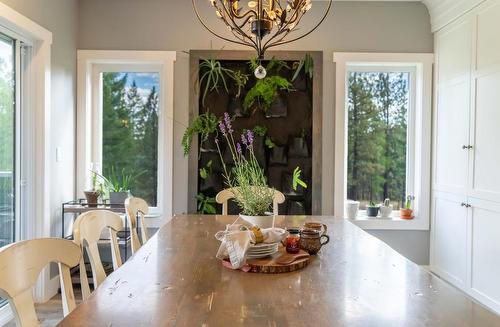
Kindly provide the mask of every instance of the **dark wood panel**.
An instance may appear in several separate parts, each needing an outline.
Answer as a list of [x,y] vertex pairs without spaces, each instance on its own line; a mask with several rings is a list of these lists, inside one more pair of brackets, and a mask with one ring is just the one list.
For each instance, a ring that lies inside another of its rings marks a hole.
[[[461,292],[404,258],[382,242],[348,222],[327,217],[311,217],[307,219],[327,223],[331,240],[304,270],[278,275],[256,274],[230,270],[223,267],[215,256],[219,243],[212,235],[236,219],[231,216],[176,216],[117,271],[110,275],[91,297],[61,322],[61,326],[297,326],[500,326],[500,317],[477,304]],[[278,217],[279,226],[299,226],[305,221],[305,217]]]
[[[266,54],[266,59],[275,58],[286,61],[300,61],[308,52],[314,60],[314,74],[312,86],[312,164],[312,182],[310,183],[311,201],[311,210],[313,214],[321,214],[322,174],[322,114],[323,70],[323,53],[319,51],[271,51]],[[246,61],[255,55],[252,51],[224,50],[190,50],[190,98],[189,102],[190,108],[189,117],[191,123],[200,111],[199,104],[199,91],[196,87],[199,74],[199,61],[202,59],[211,58],[223,61],[229,61],[233,60]],[[189,212],[196,212],[196,205],[195,196],[198,191],[198,177],[199,161],[196,155],[190,155],[188,171],[188,208]],[[198,140],[195,138],[192,150],[192,154],[198,153]],[[292,121],[288,129],[300,131],[300,126],[294,126],[297,124]],[[288,140],[278,140],[278,143],[284,143]],[[267,125],[272,125],[272,119],[268,121]],[[306,165],[303,172],[309,168]]]

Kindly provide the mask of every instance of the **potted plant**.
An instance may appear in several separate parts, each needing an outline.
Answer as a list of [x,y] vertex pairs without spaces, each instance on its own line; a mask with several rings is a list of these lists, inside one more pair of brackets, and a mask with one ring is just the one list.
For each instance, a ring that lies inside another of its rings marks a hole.
[[240,70],[235,70],[232,77],[234,82],[234,86],[230,92],[231,96],[229,100],[229,110],[233,117],[248,117],[249,115],[248,111],[244,110],[242,101],[241,97],[241,93],[248,81],[248,75],[244,74]]
[[301,131],[300,136],[295,136],[291,138],[288,153],[289,157],[294,158],[305,158],[309,157],[309,153],[306,136],[307,136],[307,131],[303,128]]
[[206,196],[202,193],[200,193],[196,195],[197,203],[198,213],[203,214],[215,214],[216,212],[216,202],[215,198]]
[[[230,172],[223,159],[223,154],[219,147],[219,153],[224,171],[223,175],[227,186],[232,189],[236,188],[234,192],[234,198],[241,211],[240,216],[243,219],[255,225],[266,227],[266,222],[271,221],[267,213],[270,209],[273,202],[274,190],[268,187],[266,178],[263,171],[260,167],[254,153],[253,148],[254,135],[252,131],[248,130],[242,134],[241,142],[236,142],[233,136],[234,132],[229,114],[225,113],[224,119],[219,122],[219,128],[227,144],[228,151],[230,151],[234,167]],[[219,146],[219,141],[217,138],[215,143]]]
[[393,206],[394,205],[390,204],[390,199],[388,198],[386,199],[385,199],[383,204],[384,205],[380,206],[380,212],[381,218],[388,218],[390,217],[393,210]]
[[293,76],[291,80],[294,86],[294,88],[302,91],[306,90],[308,86],[308,81],[312,80],[314,73],[314,61],[308,52],[303,59],[298,62],[295,62],[292,68],[295,70]]
[[413,219],[414,217],[412,207],[412,202],[414,199],[414,197],[410,195],[409,194],[406,198],[406,202],[404,208],[401,208],[400,211],[400,217],[403,219]]
[[265,143],[265,144],[270,150],[269,164],[274,166],[281,165],[287,165],[288,163],[285,146],[279,146],[274,143],[270,137],[267,137]]
[[205,141],[209,140],[209,135],[216,132],[217,128],[218,118],[213,114],[209,112],[205,112],[194,119],[192,123],[187,127],[184,133],[182,140],[182,144],[185,157],[190,151],[191,147],[192,139],[195,134],[199,134],[201,138],[200,148],[202,148]]
[[87,202],[88,206],[91,207],[97,207],[99,197],[101,196],[103,192],[102,188],[102,184],[97,181],[98,174],[96,172],[92,171],[91,170],[92,189],[84,192]]
[[370,217],[377,217],[379,210],[379,206],[377,205],[372,201],[370,201],[366,208],[367,216]]
[[106,189],[109,195],[109,202],[112,207],[119,207],[124,205],[125,200],[129,197],[130,193],[130,186],[135,178],[142,174],[135,175],[131,173],[126,173],[125,169],[122,169],[121,174],[122,175],[118,175],[115,170],[114,166],[112,166],[109,176],[107,177],[100,175],[103,181],[105,189]]
[[[243,107],[245,111],[249,111],[252,108],[259,108],[265,112],[267,118],[274,117],[286,117],[287,113],[287,106],[286,99],[281,98],[281,91],[292,91],[292,84],[285,78],[278,75],[281,69],[285,67],[288,68],[285,62],[273,58],[268,64],[266,68],[268,74],[265,78],[258,80],[255,84],[247,93],[243,102]],[[254,60],[251,60],[250,65],[251,68],[257,67],[258,63]]]
[[201,72],[201,76],[199,80],[199,85],[203,88],[202,101],[202,105],[205,106],[205,100],[209,91],[218,91],[221,83],[227,93],[228,92],[227,79],[232,79],[237,87],[238,89],[237,96],[238,98],[243,88],[248,80],[248,76],[238,71],[234,71],[230,69],[223,67],[219,61],[212,59],[203,59],[199,66]]

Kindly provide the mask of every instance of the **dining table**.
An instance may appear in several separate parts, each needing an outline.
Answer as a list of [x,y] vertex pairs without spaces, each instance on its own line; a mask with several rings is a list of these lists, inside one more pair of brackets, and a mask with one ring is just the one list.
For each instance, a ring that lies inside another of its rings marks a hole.
[[383,242],[347,220],[328,216],[276,216],[274,226],[283,228],[300,227],[307,221],[320,222],[327,225],[330,239],[303,269],[282,274],[263,274],[230,269],[215,256],[221,243],[214,236],[216,232],[225,230],[227,224],[240,223],[237,216],[209,215],[176,215],[142,246],[123,266],[111,273],[93,293],[60,322],[61,327],[94,326],[104,327],[119,326],[377,326],[389,327],[394,326],[500,326],[500,317],[426,269],[410,261]]

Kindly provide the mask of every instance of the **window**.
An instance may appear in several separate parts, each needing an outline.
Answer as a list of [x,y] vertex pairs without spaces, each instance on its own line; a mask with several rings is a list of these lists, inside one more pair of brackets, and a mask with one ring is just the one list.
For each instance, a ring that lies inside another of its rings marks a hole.
[[103,175],[108,176],[114,176],[128,175],[133,177],[130,186],[131,193],[135,196],[143,198],[153,207],[157,207],[158,165],[158,141],[159,73],[117,72],[103,72],[101,76],[102,86],[102,108],[103,112],[102,145],[102,155]]
[[[433,54],[335,53],[336,72],[335,179],[335,216],[345,217],[345,205],[347,200],[356,200],[360,202],[360,211],[354,222],[362,228],[373,229],[429,229],[430,155]],[[367,205],[371,202],[379,204],[389,197],[394,209],[391,219],[368,218],[365,211]],[[408,195],[414,196],[413,208],[415,216],[414,220],[402,220],[399,216],[399,211]]]
[[16,117],[15,94],[15,42],[16,41],[0,33],[0,154],[0,247],[12,243],[15,239],[15,192],[16,188],[15,169],[15,123]]
[[77,189],[80,197],[91,184],[91,167],[98,167],[106,177],[127,175],[133,177],[129,186],[132,195],[143,198],[150,204],[150,213],[156,218],[148,217],[148,226],[161,226],[172,214],[173,110],[173,70],[176,52],[150,51],[105,51],[79,50],[78,55],[78,95]]
[[411,66],[407,68],[401,67],[348,67],[347,94],[347,122],[347,199],[355,200],[360,202],[360,209],[364,210],[370,202],[380,203],[387,199],[391,199],[394,209],[400,209],[404,203],[407,194],[413,194],[412,184],[413,166],[411,162],[408,149],[413,149],[412,143],[414,139],[409,131],[408,126],[414,123],[408,119],[412,117],[413,105],[411,87],[413,85],[414,71]]

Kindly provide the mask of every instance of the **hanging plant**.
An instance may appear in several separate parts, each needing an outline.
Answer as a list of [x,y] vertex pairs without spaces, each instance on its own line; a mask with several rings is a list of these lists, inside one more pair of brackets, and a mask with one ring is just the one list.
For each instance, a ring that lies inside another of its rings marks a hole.
[[195,134],[199,134],[201,137],[201,144],[207,140],[209,135],[217,130],[218,119],[213,113],[207,112],[202,114],[195,118],[193,122],[187,127],[184,133],[182,140],[182,144],[185,156],[189,154],[191,147],[192,139]]
[[293,67],[295,70],[294,74],[291,80],[293,82],[297,79],[299,75],[302,70],[304,71],[305,75],[309,77],[309,79],[312,79],[314,74],[314,61],[312,57],[309,53],[307,53],[304,58],[298,62],[294,63]]
[[265,112],[268,110],[279,95],[279,91],[292,91],[292,85],[286,78],[279,76],[269,76],[257,81],[255,85],[249,90],[244,99],[243,104],[243,109],[246,111],[253,107],[257,101],[259,107]]
[[227,93],[229,93],[227,79],[230,79],[234,81],[238,89],[236,97],[239,97],[248,80],[248,75],[244,74],[237,70],[236,71],[223,67],[220,61],[212,59],[203,59],[199,66],[199,68],[202,74],[199,80],[200,85],[203,87],[202,103],[204,107],[206,97],[209,91],[218,91],[221,85]]

